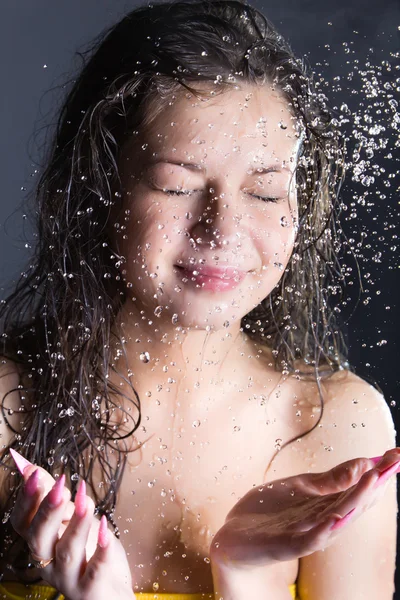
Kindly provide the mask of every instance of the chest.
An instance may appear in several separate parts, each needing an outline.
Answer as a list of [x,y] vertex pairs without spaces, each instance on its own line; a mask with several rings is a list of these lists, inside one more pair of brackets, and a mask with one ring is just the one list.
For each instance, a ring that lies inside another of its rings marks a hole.
[[[139,447],[130,454],[119,493],[115,517],[121,536],[121,540],[128,553],[136,591],[151,592],[211,593],[213,589],[209,550],[214,535],[224,524],[226,515],[243,495],[260,483],[294,474],[296,467],[291,452],[279,452],[283,444],[308,429],[303,408],[303,418],[297,418],[299,395],[293,385],[281,386],[278,396],[273,395],[268,398],[256,388],[249,394],[233,398],[219,397],[221,409],[212,404],[195,411],[177,406],[171,411],[143,411],[143,425],[134,434]],[[298,560],[281,565],[288,585],[296,581]],[[267,474],[265,469],[276,454],[273,467]]]

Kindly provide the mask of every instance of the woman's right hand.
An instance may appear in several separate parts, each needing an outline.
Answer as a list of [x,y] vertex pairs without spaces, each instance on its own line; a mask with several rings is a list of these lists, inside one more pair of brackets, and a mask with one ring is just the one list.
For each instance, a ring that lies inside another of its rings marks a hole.
[[356,519],[376,503],[384,493],[388,478],[400,471],[400,447],[388,450],[376,466],[372,459],[360,458],[350,460],[322,473],[304,473],[254,487],[237,502],[228,514],[223,525],[214,536],[210,550],[211,562],[218,566],[238,570],[273,564],[303,557],[328,547],[340,533],[340,528],[350,521]]
[[23,470],[25,484],[19,493],[10,518],[11,523],[16,532],[27,542],[33,554],[45,560],[54,557],[48,565],[37,570],[38,575],[70,600],[108,600],[112,598],[123,600],[134,600],[131,574],[125,550],[117,538],[108,531],[106,518],[98,519],[94,516],[94,502],[86,493],[85,483],[81,480],[75,500],[75,504],[70,501],[70,492],[64,485],[64,476],[55,481],[47,471],[30,464]]

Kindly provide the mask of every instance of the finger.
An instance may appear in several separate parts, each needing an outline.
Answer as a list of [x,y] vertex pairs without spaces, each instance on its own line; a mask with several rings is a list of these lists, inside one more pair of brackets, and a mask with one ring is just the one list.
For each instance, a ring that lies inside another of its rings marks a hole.
[[41,482],[39,469],[33,469],[30,477],[26,480],[25,484],[19,492],[10,517],[10,521],[13,527],[18,534],[24,537],[31,522],[38,509],[43,497],[43,490]]
[[70,492],[65,486],[65,475],[62,475],[41,503],[28,529],[25,537],[32,552],[37,555],[47,559],[54,556],[55,548],[55,544],[58,538],[57,534],[63,519],[66,505],[70,499]]
[[113,539],[108,530],[106,517],[103,515],[101,518],[99,527],[97,545],[95,552],[87,564],[82,581],[82,585],[85,587],[90,587],[91,583],[96,580],[104,569],[106,564],[110,561],[112,554]]
[[365,473],[373,468],[375,464],[367,458],[355,458],[340,464],[327,471],[320,473],[311,473],[307,483],[309,487],[314,489],[319,495],[325,495],[345,491],[357,484]]
[[[15,530],[23,537],[33,518],[42,500],[54,484],[55,480],[43,469],[31,463],[14,450],[11,454],[16,464],[24,479],[24,484],[18,494],[10,520]],[[34,478],[31,477],[35,473]]]
[[356,509],[355,513],[355,517],[364,512],[365,508],[369,503],[371,499],[371,494],[379,477],[379,471],[376,469],[372,469],[364,474],[361,478],[358,484],[354,486],[338,498],[334,503],[321,513],[321,518],[326,517],[328,513],[336,513],[338,516],[343,517],[349,513],[354,507]]
[[[40,497],[37,501],[36,511],[41,501],[50,491],[57,481],[44,469],[27,461],[24,457],[14,450],[10,448],[10,452],[15,462],[18,469],[23,477],[25,484],[35,470],[39,470],[39,479],[41,491]],[[66,511],[65,523],[69,521],[74,511],[74,507],[71,502]],[[25,523],[24,525],[25,529],[30,523]]]
[[29,464],[24,470],[22,475],[25,483],[33,471],[37,469],[39,470],[40,477],[43,487],[44,493],[47,494],[55,484],[56,480],[43,468],[33,464]]
[[86,489],[85,482],[81,480],[75,499],[75,511],[70,522],[61,538],[56,545],[56,564],[61,574],[68,575],[68,579],[72,586],[77,584],[86,567],[86,548],[89,534],[93,521],[93,515],[95,507],[93,500],[86,495]]
[[[44,469],[35,465],[29,465],[24,469],[23,474],[24,479],[26,482],[31,473],[38,469],[39,471],[39,477],[41,488],[41,493],[36,509],[38,508],[40,503],[44,498],[50,491],[54,486],[58,480],[56,480]],[[72,502],[69,502],[66,507],[65,512],[63,519],[63,523],[68,524],[74,512],[74,506]]]
[[376,463],[376,467],[381,471],[385,470],[400,460],[400,448],[395,448],[389,450],[382,456],[380,461]]

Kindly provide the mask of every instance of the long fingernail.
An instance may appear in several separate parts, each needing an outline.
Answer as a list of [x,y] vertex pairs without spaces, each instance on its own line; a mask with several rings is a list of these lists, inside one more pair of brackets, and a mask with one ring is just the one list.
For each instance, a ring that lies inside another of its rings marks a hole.
[[26,482],[24,488],[25,494],[29,497],[30,497],[34,496],[38,488],[39,476],[39,469],[35,469],[35,470],[30,476]]
[[85,516],[87,503],[86,498],[86,485],[84,480],[81,480],[78,486],[77,492],[75,498],[75,512],[77,516],[81,518]]
[[16,451],[14,449],[10,448],[10,453],[20,473],[23,474],[24,471],[26,467],[31,466],[33,464],[26,459],[20,454]]
[[374,488],[378,487],[384,483],[395,473],[399,470],[400,465],[400,461],[397,461],[397,462],[381,472],[379,477],[375,484]]
[[348,512],[345,516],[337,521],[330,529],[331,530],[335,530],[340,528],[346,524],[351,518],[351,515],[354,513],[355,509],[354,507],[352,510]]
[[48,502],[50,506],[54,507],[59,506],[62,500],[65,481],[65,474],[62,474],[56,482],[53,487],[50,491],[48,495]]
[[105,548],[108,546],[109,542],[109,534],[107,524],[107,520],[105,516],[106,515],[102,515],[100,522],[100,525],[98,535],[98,544],[101,548]]

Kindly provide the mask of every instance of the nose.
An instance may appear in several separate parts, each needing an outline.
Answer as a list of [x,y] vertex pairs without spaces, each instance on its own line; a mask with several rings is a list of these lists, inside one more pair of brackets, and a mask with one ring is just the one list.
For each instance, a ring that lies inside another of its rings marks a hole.
[[192,237],[200,244],[209,244],[213,248],[221,248],[228,247],[232,250],[241,248],[244,235],[243,225],[240,224],[243,216],[239,211],[238,203],[232,196],[223,191],[218,194],[215,185],[211,189],[205,203],[203,213],[199,219],[193,226],[191,233]]

